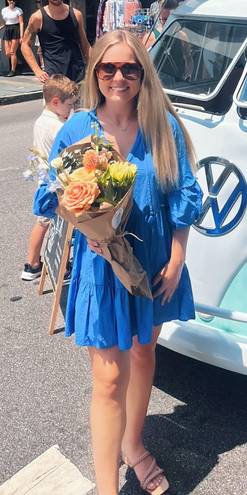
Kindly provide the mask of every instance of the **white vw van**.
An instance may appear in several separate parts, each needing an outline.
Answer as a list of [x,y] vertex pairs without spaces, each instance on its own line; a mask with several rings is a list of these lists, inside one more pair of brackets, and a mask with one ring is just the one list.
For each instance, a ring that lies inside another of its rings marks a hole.
[[198,222],[191,230],[187,253],[187,262],[191,276],[197,312],[196,321],[164,323],[159,342],[170,349],[199,360],[247,375],[247,62],[247,0],[186,0],[169,18],[162,33],[150,52],[163,85],[189,131],[195,146],[199,165],[198,178],[204,193],[203,212]]

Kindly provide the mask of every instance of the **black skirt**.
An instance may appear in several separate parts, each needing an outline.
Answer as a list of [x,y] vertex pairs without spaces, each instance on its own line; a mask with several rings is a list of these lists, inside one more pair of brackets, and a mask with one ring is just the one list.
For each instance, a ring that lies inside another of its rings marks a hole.
[[3,40],[10,41],[14,39],[19,39],[20,37],[20,27],[19,22],[18,24],[6,25],[5,24],[5,29],[3,37]]

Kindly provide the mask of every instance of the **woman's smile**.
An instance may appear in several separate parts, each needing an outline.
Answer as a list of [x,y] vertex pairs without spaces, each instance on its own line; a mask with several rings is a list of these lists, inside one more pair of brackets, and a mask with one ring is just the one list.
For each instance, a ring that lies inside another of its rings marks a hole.
[[121,93],[126,91],[130,88],[128,86],[124,87],[118,86],[110,86],[110,89],[116,92],[120,92]]

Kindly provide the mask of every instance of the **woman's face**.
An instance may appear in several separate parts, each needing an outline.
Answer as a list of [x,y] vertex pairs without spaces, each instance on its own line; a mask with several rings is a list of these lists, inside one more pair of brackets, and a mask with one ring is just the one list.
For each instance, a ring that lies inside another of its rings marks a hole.
[[162,8],[160,12],[159,19],[162,25],[163,26],[167,20],[171,12],[170,9],[164,8]]
[[[133,66],[131,65],[123,66],[123,70],[127,67],[127,75],[133,78],[125,78],[120,69],[118,68],[113,76],[108,79],[102,79],[102,74],[96,72],[97,76],[99,89],[107,101],[114,103],[126,104],[132,101],[138,94],[140,90],[142,73],[141,68],[138,72],[139,67],[140,67],[136,60],[132,49],[125,43],[121,42],[107,49],[101,60],[100,64],[114,64],[118,64],[118,67],[122,67],[122,64],[136,64]],[[137,69],[135,73],[135,68]]]
[[15,1],[11,0],[8,0],[8,6],[13,9],[15,6]]

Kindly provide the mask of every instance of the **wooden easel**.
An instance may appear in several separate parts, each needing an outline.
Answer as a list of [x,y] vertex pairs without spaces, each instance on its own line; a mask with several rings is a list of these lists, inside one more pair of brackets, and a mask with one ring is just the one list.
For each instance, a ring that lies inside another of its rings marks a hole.
[[54,298],[52,310],[48,332],[50,336],[54,334],[56,321],[59,307],[62,289],[64,284],[64,277],[66,270],[66,266],[69,256],[70,249],[73,230],[73,224],[68,223],[65,237],[63,243],[62,254],[60,260],[59,267],[56,278],[53,277],[51,272],[52,268],[52,263],[48,264],[46,261],[46,254],[44,257],[44,261],[40,281],[38,288],[38,294],[41,295],[43,294],[46,277],[48,275],[51,281],[53,287],[54,293]]

